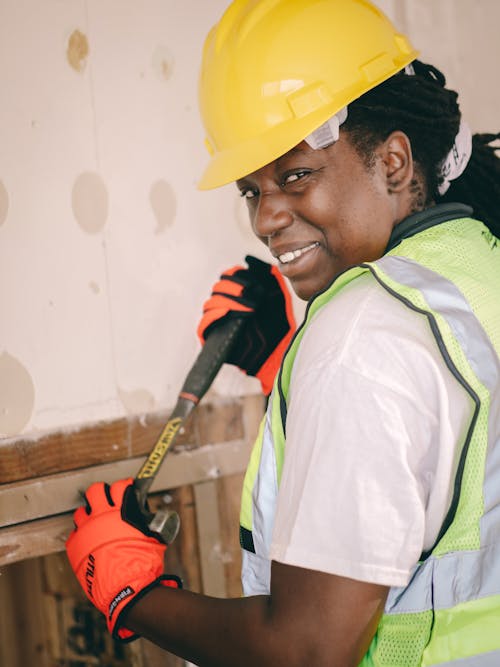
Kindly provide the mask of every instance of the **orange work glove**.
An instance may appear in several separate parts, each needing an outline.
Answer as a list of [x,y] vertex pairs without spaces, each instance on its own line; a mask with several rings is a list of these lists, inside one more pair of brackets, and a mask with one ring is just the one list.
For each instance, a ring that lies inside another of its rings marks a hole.
[[284,354],[296,328],[290,293],[283,277],[277,268],[252,256],[245,257],[248,267],[236,266],[223,273],[213,287],[211,297],[203,305],[203,315],[198,326],[197,333],[203,344],[212,329],[229,318],[244,317],[247,321],[227,361],[260,380],[264,395],[270,393]]
[[139,637],[121,625],[122,613],[154,586],[163,585],[180,588],[182,583],[177,577],[163,574],[165,545],[158,534],[150,531],[141,512],[133,486],[133,479],[129,478],[112,484],[94,483],[88,489],[85,495],[87,505],[76,510],[74,514],[75,527],[66,543],[68,558],[81,586],[89,599],[106,617],[107,625],[114,638],[129,641]]

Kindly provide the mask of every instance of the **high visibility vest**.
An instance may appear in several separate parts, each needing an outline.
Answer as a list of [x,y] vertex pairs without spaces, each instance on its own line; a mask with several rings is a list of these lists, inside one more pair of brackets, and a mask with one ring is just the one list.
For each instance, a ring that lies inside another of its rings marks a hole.
[[240,534],[243,551],[243,584],[245,594],[269,594],[270,571],[269,552],[278,490],[285,455],[287,398],[293,362],[304,331],[316,312],[327,304],[351,281],[368,271],[381,286],[411,309],[426,315],[432,332],[446,365],[471,398],[474,409],[465,442],[460,444],[459,459],[451,505],[434,546],[415,566],[407,586],[390,589],[384,612],[375,636],[362,663],[361,667],[428,667],[434,665],[456,665],[460,667],[499,667],[500,661],[500,243],[483,224],[463,214],[465,206],[447,204],[402,221],[402,230],[395,229],[396,245],[379,260],[354,267],[339,276],[329,287],[310,302],[304,320],[286,354],[246,474],[243,491]]

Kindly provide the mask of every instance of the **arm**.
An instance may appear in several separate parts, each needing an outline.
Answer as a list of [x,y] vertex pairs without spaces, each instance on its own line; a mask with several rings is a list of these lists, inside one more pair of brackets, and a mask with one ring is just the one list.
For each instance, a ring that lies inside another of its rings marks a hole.
[[86,492],[86,505],[75,512],[75,528],[66,542],[68,557],[82,588],[91,601],[105,616],[110,631],[114,637],[127,641],[141,634],[170,651],[194,661],[203,667],[246,666],[301,667],[305,665],[355,667],[365,652],[374,633],[387,596],[387,587],[273,562],[271,574],[271,595],[236,599],[217,599],[167,587],[179,585],[177,578],[162,574],[166,546],[158,535],[151,532],[145,524],[138,505],[132,478],[111,484],[94,483]]
[[388,591],[387,587],[273,562],[272,571],[271,595],[237,599],[217,599],[173,589],[154,588],[132,608],[125,621],[128,627],[169,651],[179,655],[203,667],[251,667],[310,666],[347,667],[358,665],[369,645],[380,619]]

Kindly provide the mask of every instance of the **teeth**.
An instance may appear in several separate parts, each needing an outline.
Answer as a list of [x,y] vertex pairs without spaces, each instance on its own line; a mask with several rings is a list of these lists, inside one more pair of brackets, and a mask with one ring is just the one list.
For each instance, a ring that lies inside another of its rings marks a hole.
[[284,264],[288,263],[299,257],[308,251],[316,247],[319,243],[312,243],[312,244],[294,251],[290,251],[278,256],[279,261]]

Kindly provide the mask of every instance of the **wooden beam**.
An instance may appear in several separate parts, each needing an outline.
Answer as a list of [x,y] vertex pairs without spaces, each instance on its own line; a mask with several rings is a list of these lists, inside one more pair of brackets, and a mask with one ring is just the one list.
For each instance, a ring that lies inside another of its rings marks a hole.
[[[15,438],[0,439],[0,484],[9,483],[105,463],[109,463],[146,454],[151,450],[168,419],[169,412],[162,411],[135,417],[117,419],[109,422],[100,422],[33,437],[20,436]],[[222,443],[244,438],[244,413],[248,406],[253,414],[252,407],[257,398],[257,405],[263,406],[257,397],[247,397],[229,401],[217,399],[199,405],[179,433],[174,446],[178,449],[199,447],[212,443]]]
[[[144,461],[143,456],[148,451],[164,424],[165,416],[150,415],[129,421],[123,420],[109,424],[89,425],[76,433],[50,434],[34,441],[27,438],[0,440],[0,483],[0,511],[0,566],[61,551],[72,526],[72,510],[82,502],[78,490],[84,490],[94,481],[112,482],[117,479],[135,475]],[[162,467],[152,488],[152,503],[168,489],[175,498],[182,489],[187,492],[192,485],[205,481],[239,476],[244,472],[263,411],[263,397],[249,396],[232,401],[217,399],[199,407]],[[195,507],[186,500],[194,523],[189,534],[196,530]],[[125,433],[124,448],[113,449],[118,436]],[[192,573],[188,576],[196,590],[200,583]],[[198,544],[189,544],[186,548],[190,553],[198,550]],[[170,550],[171,558],[175,552],[175,543]],[[187,538],[184,530],[180,540]],[[235,492],[239,499],[240,488]],[[182,558],[187,563],[191,558]]]
[[215,597],[225,597],[226,591],[225,573],[222,558],[222,551],[221,528],[218,509],[216,484],[214,480],[210,480],[194,485],[198,531],[198,537],[203,593]]
[[66,540],[73,527],[72,514],[67,514],[0,529],[0,567],[19,561],[62,551]]
[[[81,492],[94,482],[99,481],[112,482],[123,478],[135,476],[143,462],[142,456],[106,464],[0,486],[0,528],[36,519],[59,514],[72,510],[81,504]],[[243,471],[248,463],[251,443],[240,440],[214,445],[208,445],[200,448],[169,455],[160,470],[152,486],[152,492],[179,487],[188,484],[195,484],[205,480],[215,479],[223,475],[231,475]]]

